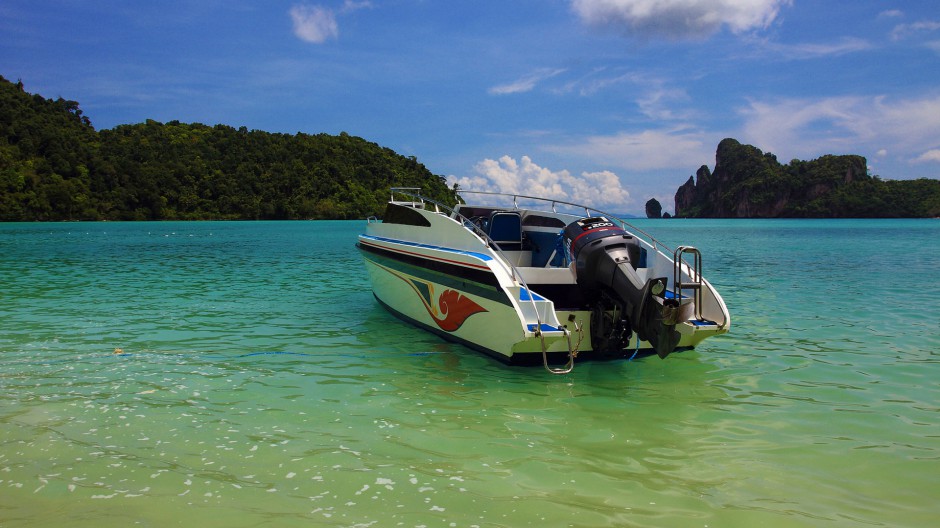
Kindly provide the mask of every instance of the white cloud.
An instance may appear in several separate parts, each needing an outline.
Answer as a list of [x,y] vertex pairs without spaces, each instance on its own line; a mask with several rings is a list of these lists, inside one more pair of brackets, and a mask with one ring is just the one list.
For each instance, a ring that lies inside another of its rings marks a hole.
[[642,81],[642,76],[636,73],[608,73],[606,68],[596,68],[577,79],[568,82],[562,87],[555,91],[558,93],[567,93],[576,92],[581,96],[590,96],[607,89],[625,82],[632,82],[634,83]]
[[[312,6],[304,4],[299,4],[292,7],[289,11],[293,24],[293,33],[303,41],[319,44],[331,38],[338,38],[339,33],[336,13],[331,9],[318,5]],[[339,15],[345,15],[360,10],[374,7],[370,0],[345,0],[338,12]]]
[[871,43],[862,39],[851,37],[845,37],[839,41],[828,43],[808,43],[792,45],[788,46],[784,45],[773,45],[771,48],[782,53],[786,57],[794,59],[806,59],[824,57],[832,57],[871,49],[873,47]]
[[[685,89],[671,86],[672,81],[661,79],[650,73],[637,71],[623,73],[615,71],[609,72],[603,68],[599,68],[581,77],[568,83],[554,92],[561,94],[576,93],[580,96],[587,97],[624,84],[630,85],[624,92],[635,95],[635,104],[642,115],[659,122],[691,119],[696,112],[687,108],[691,99]],[[686,108],[679,108],[678,105],[685,105]]]
[[790,4],[791,0],[571,0],[572,10],[589,26],[614,29],[629,35],[652,36],[661,36],[669,38],[701,38],[714,33],[725,27],[736,33],[765,28],[776,18],[780,8]]
[[351,0],[345,0],[341,12],[346,13],[362,9],[368,8],[372,8],[373,4],[368,0],[359,1]]
[[545,80],[560,74],[564,72],[564,69],[556,69],[542,68],[513,82],[506,84],[493,87],[487,91],[493,95],[504,95],[528,92],[534,89],[537,84]]
[[335,15],[332,10],[319,6],[295,5],[290,9],[289,13],[293,22],[293,30],[295,35],[302,40],[313,43],[322,43],[329,39],[338,37],[338,27]]
[[689,116],[689,112],[677,113],[670,103],[677,102],[688,102],[690,99],[687,93],[684,89],[662,87],[656,85],[660,83],[651,83],[654,87],[637,99],[637,103],[641,113],[653,120],[663,121],[680,119],[684,119]]
[[748,107],[739,111],[745,120],[743,129],[744,141],[752,143],[765,150],[783,154],[780,150],[785,147],[802,152],[801,144],[806,147],[817,145],[813,150],[820,148],[835,149],[840,152],[862,136],[872,136],[873,131],[867,129],[870,125],[864,124],[865,128],[852,128],[854,124],[863,125],[859,118],[859,113],[864,103],[863,97],[842,97],[816,100],[798,99],[781,99],[766,101],[751,101]]
[[940,21],[922,21],[909,24],[899,24],[891,31],[891,38],[894,40],[898,40],[909,37],[922,32],[932,32],[940,29]]
[[940,149],[932,149],[925,152],[920,156],[913,160],[918,163],[924,163],[931,162],[940,163]]
[[741,140],[782,156],[786,154],[805,158],[824,153],[849,153],[860,154],[889,151],[907,161],[914,161],[935,146],[936,138],[940,136],[940,96],[928,96],[914,99],[892,100],[884,96],[870,97],[852,96],[815,99],[779,99],[763,101],[753,101],[739,112],[745,119]]
[[704,161],[713,157],[714,145],[706,145],[706,138],[702,132],[679,127],[674,129],[645,130],[638,132],[623,132],[612,135],[588,137],[581,141],[563,145],[546,146],[546,150],[585,158],[597,163],[626,169],[633,172],[666,169],[675,169],[683,172],[701,165]]
[[623,211],[626,205],[631,201],[629,193],[622,185],[617,175],[611,171],[582,172],[580,176],[574,176],[568,170],[554,171],[536,164],[527,156],[523,156],[519,161],[507,155],[495,160],[486,158],[474,167],[475,175],[459,178],[451,176],[448,180],[449,185],[458,184],[461,188],[469,190],[499,192],[551,198],[601,208],[611,208]]

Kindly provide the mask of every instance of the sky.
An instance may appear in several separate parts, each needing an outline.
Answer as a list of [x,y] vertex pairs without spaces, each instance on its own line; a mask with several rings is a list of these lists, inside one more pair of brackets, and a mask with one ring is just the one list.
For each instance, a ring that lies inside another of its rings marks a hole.
[[886,179],[940,178],[940,3],[929,1],[819,0],[270,0],[151,0],[5,0],[0,5],[0,75],[43,97],[76,100],[97,130],[152,120],[227,125],[271,132],[352,134],[412,157],[463,188],[548,196],[638,215],[650,197],[672,212],[676,189],[703,165],[714,168],[717,143],[729,137],[772,153],[783,163],[830,154],[855,154],[867,157],[870,173]]

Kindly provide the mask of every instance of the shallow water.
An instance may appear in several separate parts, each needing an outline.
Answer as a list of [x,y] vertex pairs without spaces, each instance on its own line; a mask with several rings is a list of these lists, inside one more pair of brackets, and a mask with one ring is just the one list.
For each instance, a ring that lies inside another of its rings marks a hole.
[[553,377],[539,368],[510,368],[406,325],[384,312],[373,300],[355,241],[361,222],[273,222],[0,224],[0,526],[332,526],[871,526],[930,527],[940,515],[940,337],[935,310],[940,304],[940,221],[739,221],[641,220],[637,223],[670,245],[689,242],[703,250],[706,277],[722,292],[735,320],[731,333],[670,357],[580,365],[571,376]]

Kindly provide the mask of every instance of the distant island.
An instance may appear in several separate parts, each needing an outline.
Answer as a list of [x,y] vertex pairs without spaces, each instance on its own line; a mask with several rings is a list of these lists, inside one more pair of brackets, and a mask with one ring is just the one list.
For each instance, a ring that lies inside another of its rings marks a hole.
[[696,218],[911,218],[940,216],[940,180],[931,179],[901,180],[884,180],[868,174],[866,158],[858,155],[827,155],[811,161],[793,160],[787,165],[780,164],[774,155],[729,138],[721,141],[717,147],[715,169],[711,171],[704,165],[678,189],[675,195],[675,217]]
[[451,205],[456,199],[442,176],[435,175],[413,157],[402,156],[389,149],[348,134],[279,134],[222,125],[146,122],[97,131],[75,101],[45,98],[25,92],[22,82],[13,83],[0,76],[0,221],[140,220],[267,219],[360,219],[383,212],[392,186],[418,187],[428,196]]

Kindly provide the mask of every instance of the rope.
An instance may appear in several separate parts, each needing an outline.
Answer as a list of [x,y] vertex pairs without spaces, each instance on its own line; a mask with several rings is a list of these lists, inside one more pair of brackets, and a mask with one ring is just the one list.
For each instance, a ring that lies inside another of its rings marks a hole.
[[630,358],[629,357],[628,361],[632,361],[637,355],[639,351],[640,345],[640,339],[638,335],[636,335],[636,346],[634,351]]

